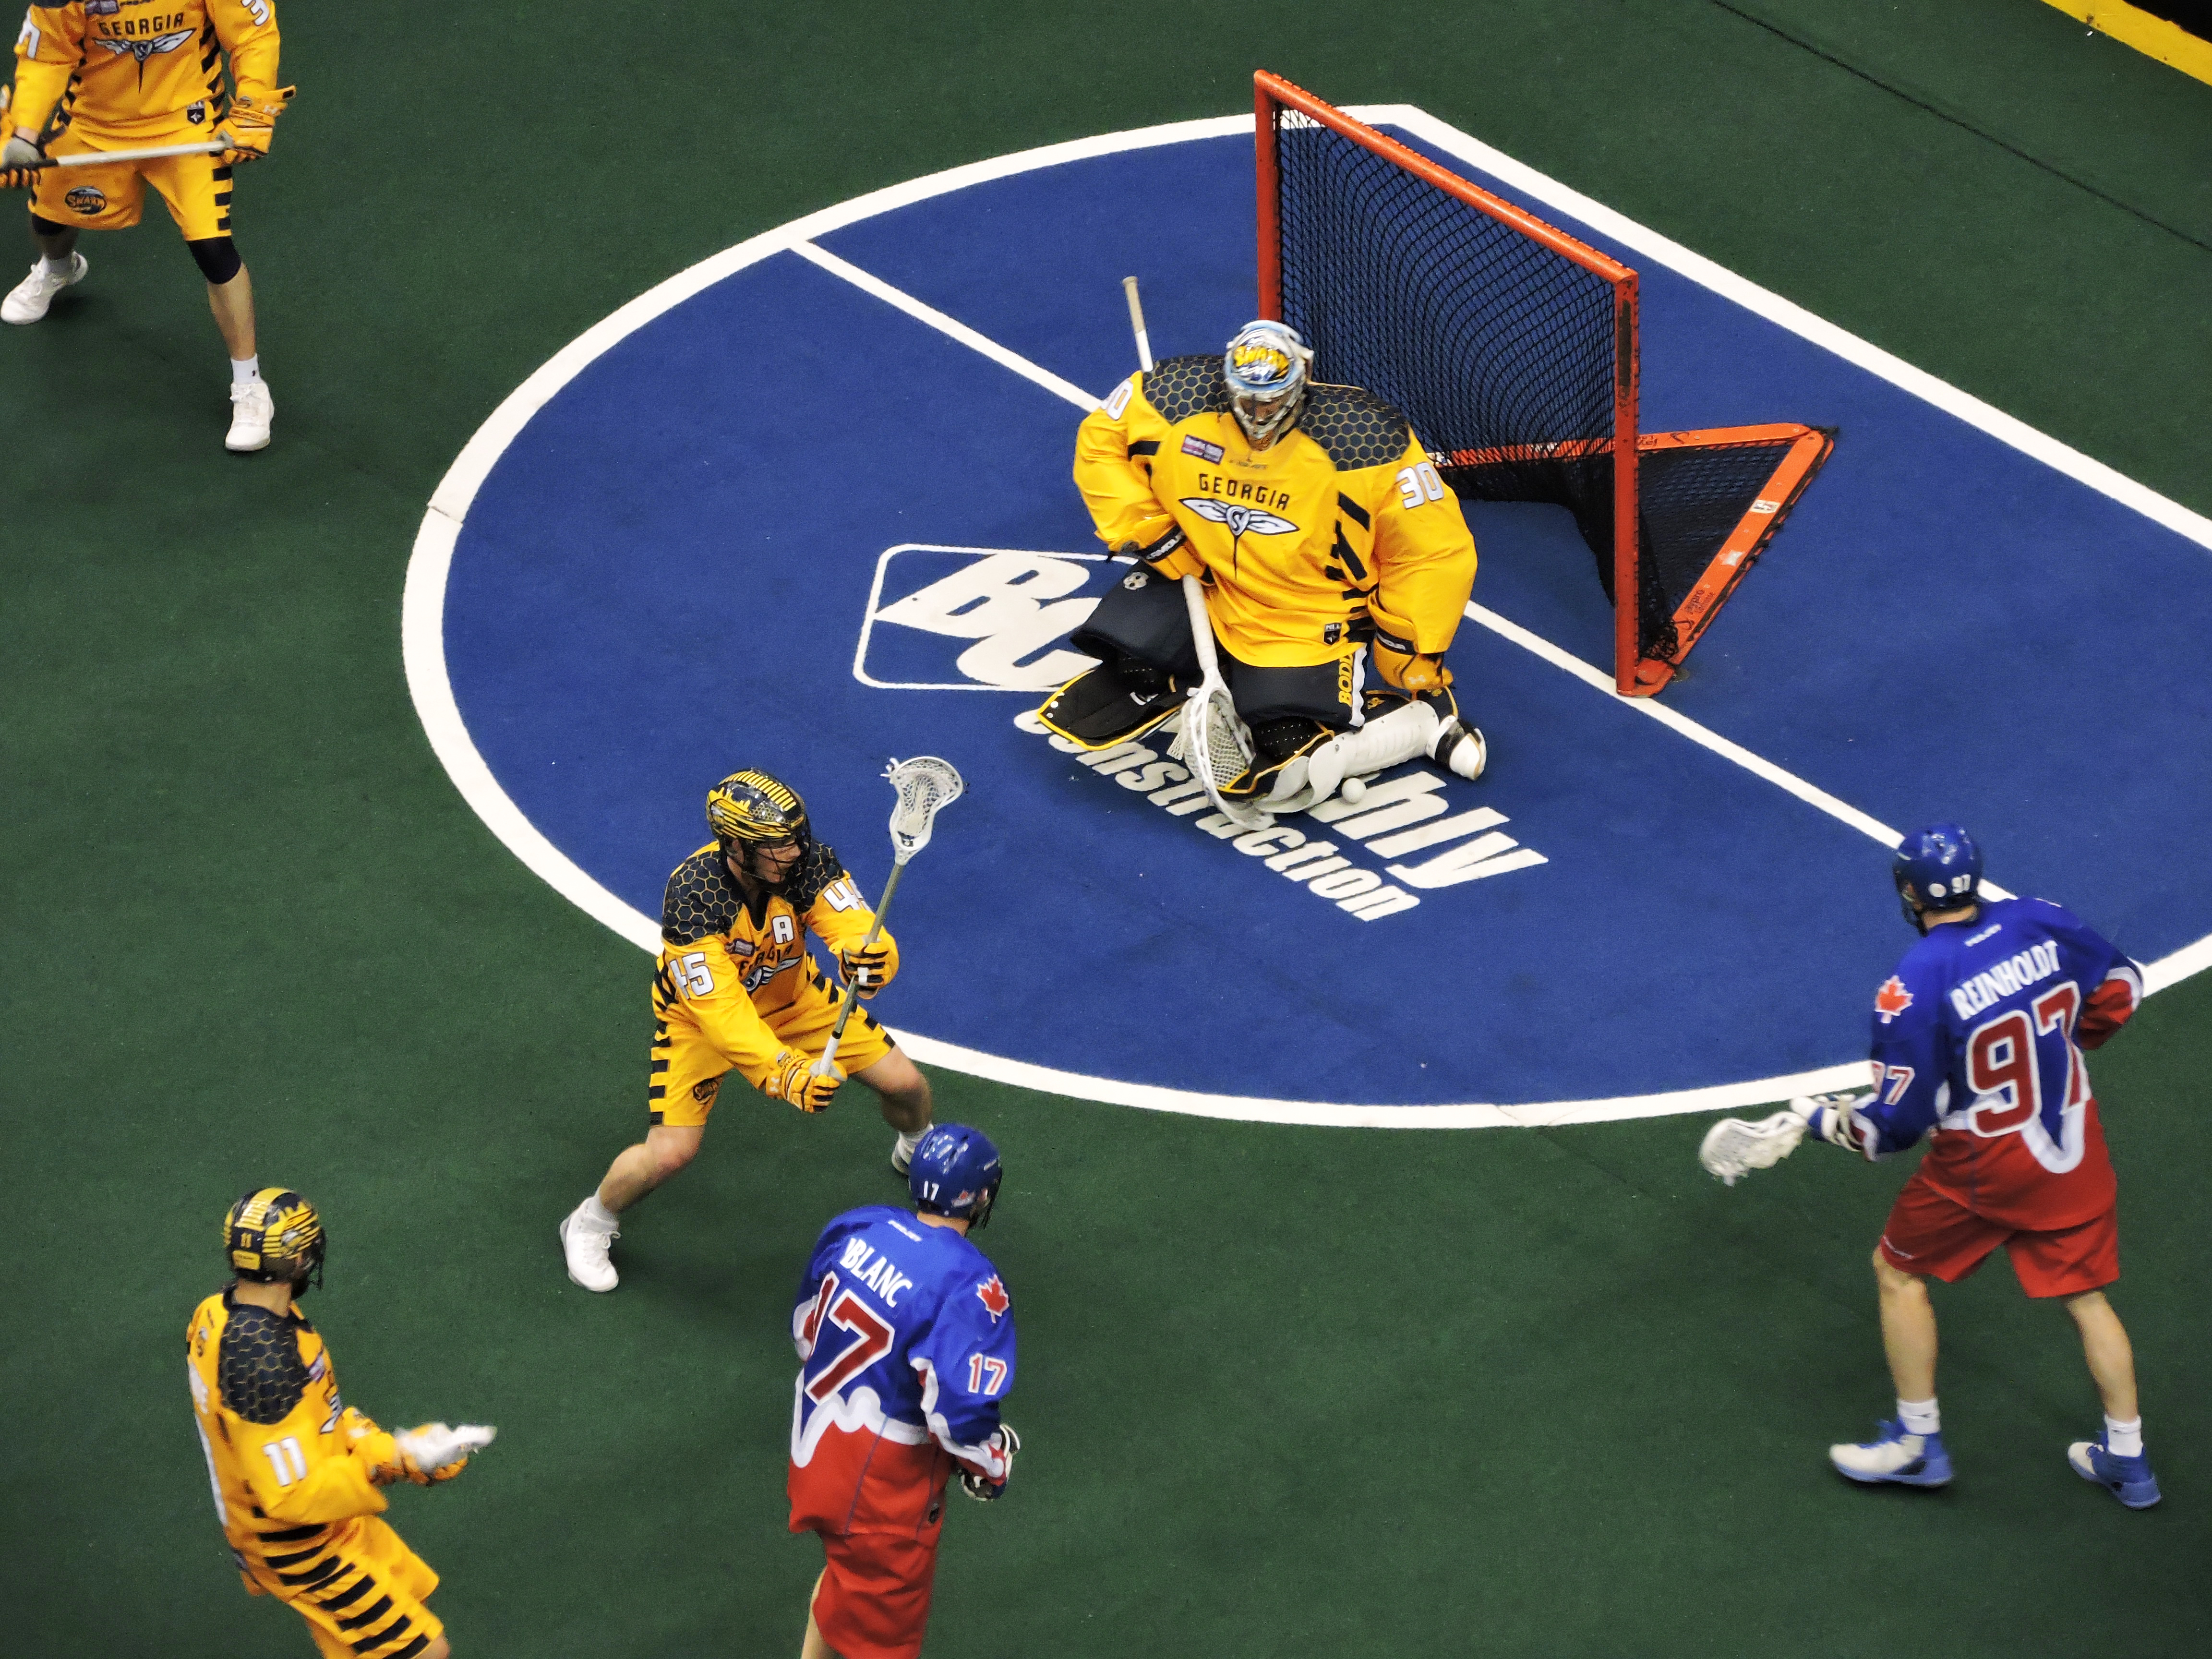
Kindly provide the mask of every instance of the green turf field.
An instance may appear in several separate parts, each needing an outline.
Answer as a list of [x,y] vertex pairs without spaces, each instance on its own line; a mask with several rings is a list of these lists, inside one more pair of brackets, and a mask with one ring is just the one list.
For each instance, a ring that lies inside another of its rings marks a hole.
[[[813,1233],[836,1211],[893,1195],[882,1127],[856,1100],[821,1121],[732,1102],[697,1165],[634,1218],[613,1297],[568,1284],[552,1230],[637,1124],[648,1024],[645,961],[526,872],[459,800],[417,727],[399,666],[401,578],[426,498],[466,437],[514,385],[580,330],[677,269],[805,211],[941,167],[1064,138],[1246,108],[1260,64],[1342,102],[1410,101],[2201,512],[2212,489],[2212,92],[2031,0],[1496,0],[1255,9],[820,6],[315,8],[290,0],[283,73],[301,88],[270,161],[240,179],[237,234],[256,278],[277,441],[255,458],[223,453],[224,366],[198,279],[166,220],[84,243],[96,270],[46,324],[0,337],[5,819],[4,1105],[10,1229],[0,1654],[281,1656],[310,1650],[295,1615],[241,1595],[213,1519],[181,1372],[185,1316],[221,1279],[216,1222],[240,1189],[282,1180],[321,1205],[333,1236],[329,1289],[313,1304],[352,1399],[386,1421],[489,1419],[501,1444],[454,1485],[398,1495],[391,1518],[447,1578],[435,1602],[463,1659],[795,1653],[819,1547],[784,1534],[789,1294]],[[1941,1495],[1845,1488],[1822,1451],[1889,1409],[1866,1256],[1904,1164],[1871,1171],[1815,1152],[1729,1192],[1695,1167],[1701,1116],[1534,1133],[1309,1130],[1184,1120],[937,1077],[940,1115],[986,1126],[1011,1169],[991,1248],[1022,1321],[1021,1478],[1000,1507],[957,1506],[946,1530],[931,1650],[971,1655],[2201,1655],[2212,1651],[2212,1438],[2201,1170],[2212,1161],[2212,975],[2161,994],[2096,1063],[2128,1218],[2123,1285],[2165,1505],[2130,1515],[2075,1480],[2060,1453],[2098,1419],[2069,1322],[1995,1268],[1938,1298],[1955,1486]],[[1400,1289],[1413,1266],[1459,1290],[1419,1304]]]

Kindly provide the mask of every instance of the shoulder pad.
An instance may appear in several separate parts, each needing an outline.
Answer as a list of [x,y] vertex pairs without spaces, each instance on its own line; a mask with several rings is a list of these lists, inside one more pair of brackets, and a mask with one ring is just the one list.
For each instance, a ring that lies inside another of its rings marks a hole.
[[221,1402],[246,1422],[266,1425],[280,1423],[295,1409],[309,1382],[309,1370],[301,1358],[294,1322],[252,1304],[234,1304],[219,1342],[217,1378]]
[[1404,455],[1411,437],[1410,422],[1394,405],[1359,387],[1316,384],[1310,388],[1297,421],[1297,428],[1322,447],[1340,471],[1354,471],[1393,464]]
[[781,885],[781,893],[803,918],[823,890],[847,872],[832,848],[817,842],[810,847],[792,873]]
[[744,896],[728,872],[717,842],[695,852],[672,872],[664,896],[663,938],[669,945],[687,945],[712,936],[729,933],[744,906]]
[[1141,389],[1147,401],[1170,425],[1200,413],[1230,413],[1231,404],[1220,355],[1197,355],[1170,357],[1144,374]]

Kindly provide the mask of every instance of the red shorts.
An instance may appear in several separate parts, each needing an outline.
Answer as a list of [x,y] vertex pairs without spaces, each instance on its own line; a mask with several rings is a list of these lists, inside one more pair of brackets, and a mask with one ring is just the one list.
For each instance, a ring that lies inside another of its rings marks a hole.
[[925,1543],[896,1534],[868,1533],[836,1536],[823,1534],[828,1566],[812,1604],[812,1617],[824,1640],[844,1659],[915,1659],[921,1653],[931,1601],[937,1553],[935,1537]]
[[2056,1231],[2027,1231],[1988,1219],[1927,1185],[1917,1173],[1899,1192],[1878,1246],[1884,1260],[1902,1271],[1954,1284],[1971,1275],[2000,1244],[2006,1248],[2023,1290],[2033,1298],[2069,1297],[2106,1287],[2119,1278],[2116,1205],[2088,1221]]

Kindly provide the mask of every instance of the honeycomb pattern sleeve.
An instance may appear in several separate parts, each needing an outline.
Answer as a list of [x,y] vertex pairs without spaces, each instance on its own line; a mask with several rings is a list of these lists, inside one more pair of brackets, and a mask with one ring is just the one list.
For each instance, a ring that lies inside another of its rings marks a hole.
[[1452,643],[1473,590],[1478,563],[1476,546],[1455,495],[1438,474],[1402,413],[1359,387],[1316,386],[1301,414],[1299,429],[1324,449],[1339,469],[1340,497],[1371,526],[1371,560],[1376,582],[1366,601],[1378,644],[1407,655],[1441,656]]
[[690,945],[714,936],[727,936],[744,907],[744,897],[722,857],[719,843],[711,842],[687,857],[671,874],[664,896],[663,939],[669,945]]
[[284,1317],[247,1304],[234,1303],[220,1340],[216,1366],[220,1409],[218,1431],[255,1506],[267,1517],[289,1524],[320,1524],[385,1510],[388,1502],[370,1478],[374,1453],[391,1445],[389,1436],[377,1435],[356,1446],[343,1431],[341,1404],[325,1353],[304,1354],[303,1335],[320,1349],[305,1320]]

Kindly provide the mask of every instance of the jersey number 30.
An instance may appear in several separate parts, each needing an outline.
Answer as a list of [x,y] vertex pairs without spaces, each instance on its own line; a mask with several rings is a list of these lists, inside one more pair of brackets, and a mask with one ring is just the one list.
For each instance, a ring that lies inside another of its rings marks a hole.
[[1978,1099],[1968,1115],[1974,1133],[1997,1136],[2017,1129],[2041,1111],[2040,1076],[2034,1041],[2034,1031],[2058,1032],[2066,1044],[2069,1069],[2064,1106],[2069,1109],[2080,1105],[2087,1095],[2080,1054],[2071,1037],[2081,1000],[2078,989],[2070,981],[2057,986],[2033,1002],[2034,1028],[2031,1029],[2028,1013],[2015,1008],[1974,1030],[1967,1042],[1968,1081]]

